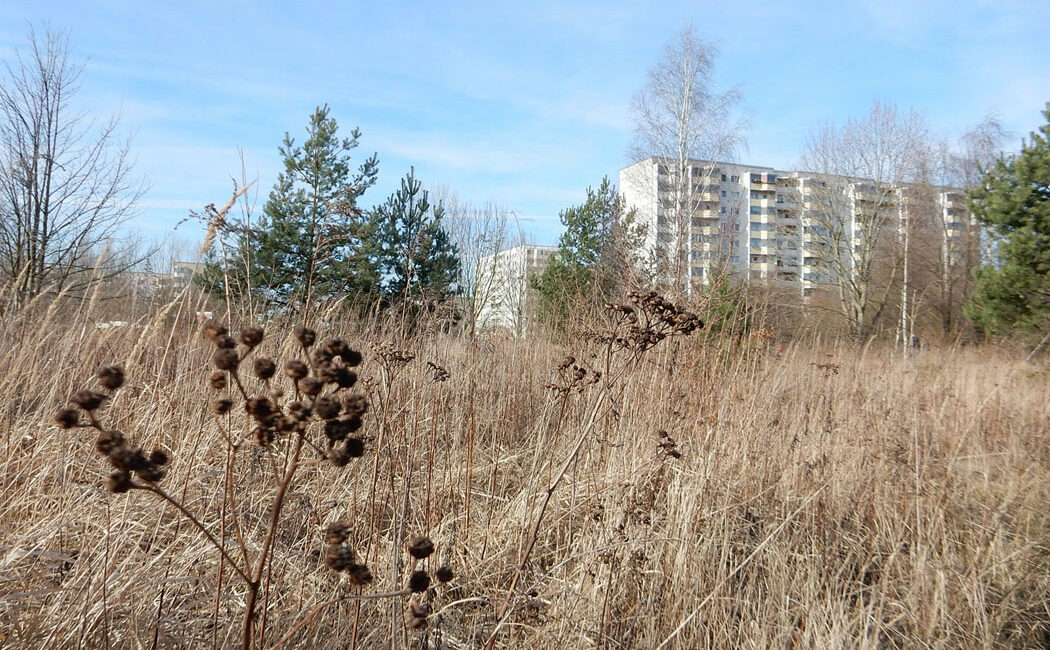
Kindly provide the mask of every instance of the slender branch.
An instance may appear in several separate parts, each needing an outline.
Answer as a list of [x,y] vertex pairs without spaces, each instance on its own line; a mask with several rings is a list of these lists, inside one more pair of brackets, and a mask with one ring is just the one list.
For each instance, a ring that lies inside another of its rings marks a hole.
[[287,642],[300,630],[319,614],[332,605],[340,602],[378,600],[410,595],[412,591],[408,589],[398,591],[374,594],[362,594],[337,597],[321,603],[312,608],[304,617],[268,649],[275,650]]

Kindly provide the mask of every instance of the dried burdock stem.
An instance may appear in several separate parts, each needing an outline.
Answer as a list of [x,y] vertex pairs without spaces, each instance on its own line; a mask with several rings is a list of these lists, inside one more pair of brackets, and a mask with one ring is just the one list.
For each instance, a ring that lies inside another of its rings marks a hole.
[[197,517],[183,506],[180,502],[169,495],[161,487],[151,484],[135,484],[131,486],[132,490],[138,489],[154,493],[172,505],[177,509],[193,524],[202,532],[240,576],[244,581],[249,582],[249,577],[246,571],[234,560],[229,555],[219,542]]

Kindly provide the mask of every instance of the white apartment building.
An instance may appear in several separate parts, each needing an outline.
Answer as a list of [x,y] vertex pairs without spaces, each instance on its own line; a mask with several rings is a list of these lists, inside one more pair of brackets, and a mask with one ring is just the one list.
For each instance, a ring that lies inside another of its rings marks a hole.
[[[849,246],[859,247],[865,236],[855,217],[876,206],[890,216],[883,226],[894,229],[919,206],[918,186],[892,187],[871,182],[753,165],[692,160],[680,171],[676,161],[652,157],[621,169],[619,177],[621,193],[628,207],[636,209],[640,221],[648,225],[647,248],[663,259],[669,279],[688,278],[690,286],[708,284],[715,273],[725,270],[751,281],[764,281],[799,290],[803,296],[834,281],[826,261],[836,245],[846,254]],[[935,188],[946,250],[955,250],[954,244],[972,224],[961,192],[951,188]],[[826,215],[830,209],[846,216],[839,232],[829,232]],[[678,214],[687,215],[679,227],[675,219]],[[689,183],[676,182],[683,174],[689,177]]]
[[508,331],[520,335],[524,335],[533,299],[533,292],[531,288],[531,277],[543,274],[551,255],[557,251],[557,247],[523,244],[480,259],[477,268],[475,294],[479,304],[477,327],[479,331]]

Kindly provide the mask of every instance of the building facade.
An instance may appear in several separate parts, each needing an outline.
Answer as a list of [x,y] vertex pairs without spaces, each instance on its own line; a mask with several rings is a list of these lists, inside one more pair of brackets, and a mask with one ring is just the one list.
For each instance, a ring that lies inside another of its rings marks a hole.
[[551,256],[557,251],[557,247],[523,244],[480,259],[476,275],[475,298],[479,306],[477,327],[478,331],[497,331],[510,332],[520,336],[525,334],[535,298],[530,279],[543,273]]
[[966,233],[973,227],[963,194],[957,189],[886,183],[752,165],[693,160],[682,166],[676,161],[652,157],[624,168],[619,173],[620,190],[628,208],[635,208],[640,222],[648,226],[646,246],[663,267],[661,274],[672,282],[680,282],[684,289],[707,285],[721,272],[754,281],[765,281],[809,295],[820,286],[834,284],[837,274],[857,269],[867,242],[873,241],[872,231],[880,231],[883,242],[893,240],[905,225],[939,231],[946,256],[954,255]]

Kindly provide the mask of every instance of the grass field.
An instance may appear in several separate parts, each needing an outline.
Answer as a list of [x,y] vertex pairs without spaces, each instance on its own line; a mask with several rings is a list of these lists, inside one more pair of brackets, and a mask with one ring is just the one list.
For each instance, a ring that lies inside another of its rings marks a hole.
[[[381,329],[348,325],[319,333],[319,337],[341,336],[364,354],[357,390],[370,398],[364,422],[365,454],[340,469],[306,445],[286,494],[261,584],[253,642],[260,647],[416,647],[785,648],[1046,647],[1050,642],[1050,375],[1046,367],[995,347],[931,348],[907,359],[883,347],[784,342],[781,352],[765,341],[736,342],[705,332],[668,338],[646,353],[604,355],[601,342],[559,346],[541,339],[477,341],[437,333],[394,343]],[[247,588],[231,565],[257,558],[266,541],[272,504],[295,445],[286,437],[264,448],[247,439],[233,455],[226,438],[241,441],[252,425],[239,405],[228,417],[210,413],[213,346],[177,307],[144,326],[97,330],[85,311],[57,309],[24,312],[0,330],[0,644],[4,647],[239,647]],[[111,362],[123,364],[128,382],[97,412],[101,421],[146,448],[168,450],[167,476],[158,483],[227,549],[227,556],[173,506],[144,489],[113,495],[102,486],[111,467],[95,449],[95,431],[56,427],[53,415],[81,388],[97,388],[96,369]],[[349,524],[349,545],[375,578],[361,588],[325,566],[325,527],[338,520]],[[412,596],[402,592],[414,564],[404,546],[415,535],[429,535],[438,549],[421,567],[451,566],[453,580]],[[287,326],[271,325],[256,353],[282,361],[301,355]],[[423,629],[408,626],[412,605],[429,610]],[[261,382],[243,373],[248,394],[261,393]]]

